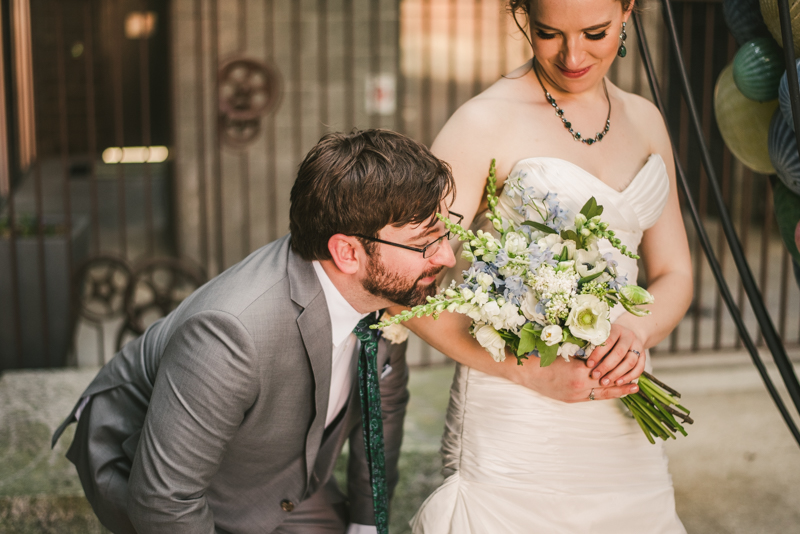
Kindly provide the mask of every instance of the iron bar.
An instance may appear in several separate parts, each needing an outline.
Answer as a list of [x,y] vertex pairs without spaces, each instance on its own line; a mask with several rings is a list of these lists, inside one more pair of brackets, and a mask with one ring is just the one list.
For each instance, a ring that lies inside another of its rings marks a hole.
[[215,125],[213,137],[214,141],[212,178],[214,182],[214,215],[215,228],[217,273],[221,273],[225,268],[225,249],[224,230],[225,222],[224,218],[221,156],[222,146],[219,120],[218,116],[219,96],[219,84],[217,79],[219,71],[219,20],[220,16],[218,0],[211,0],[210,35],[210,53],[211,69],[214,74],[211,78],[213,106],[215,121]]
[[90,175],[89,181],[90,185],[90,201],[93,255],[100,254],[100,240],[99,204],[96,172],[97,144],[96,124],[94,62],[94,40],[92,24],[91,0],[85,0],[83,7],[85,64],[87,123],[87,141]]
[[[379,0],[369,0],[369,12],[368,16],[369,24],[369,72],[373,82],[372,90],[375,91],[374,83],[377,83],[380,72],[380,25]],[[378,111],[373,104],[368,120],[370,127],[374,128],[379,126],[379,116]],[[373,99],[375,95],[367,95],[367,98]],[[372,104],[378,103],[373,100]]]
[[329,96],[328,91],[329,86],[328,69],[328,34],[327,30],[328,22],[328,0],[317,0],[317,8],[318,12],[317,25],[318,42],[317,51],[317,63],[318,69],[317,73],[319,86],[318,99],[319,113],[319,131],[318,136],[321,137],[330,129],[330,123],[328,105]]
[[344,30],[344,68],[345,88],[344,99],[345,121],[345,131],[349,131],[356,126],[355,99],[355,71],[354,60],[355,54],[354,37],[354,26],[353,21],[354,17],[353,0],[343,0]]
[[474,4],[473,21],[473,83],[471,96],[477,95],[482,89],[482,63],[483,35],[482,12],[483,5],[482,0],[473,0]]
[[[764,383],[795,439],[800,446],[800,433],[774,385],[747,330],[737,309],[724,276],[720,268],[690,193],[689,184],[680,163],[676,158],[676,169],[680,184],[686,193],[685,198],[698,234],[719,288],[743,340]],[[662,101],[643,29],[638,14],[634,12],[633,16],[639,39],[639,44],[642,57],[645,63],[651,88],[656,104],[664,117],[666,117],[666,110]],[[674,22],[669,15],[669,25],[674,41],[676,37],[674,33]],[[713,178],[713,169],[707,169],[709,178]],[[685,81],[685,70],[681,74]]]
[[[72,218],[71,195],[69,177],[69,141],[67,109],[66,73],[64,59],[66,49],[64,35],[62,3],[58,2],[56,6],[57,25],[56,30],[56,51],[58,79],[59,125],[61,171],[65,235],[65,240],[68,280],[72,280],[73,271],[72,244]],[[50,365],[49,336],[49,331],[45,330],[45,337],[46,365]],[[42,291],[46,292],[46,285],[42,285]],[[67,323],[72,326],[72,316]],[[71,306],[67,312],[72,313]],[[46,296],[42,301],[46,303]],[[47,310],[43,313],[47,316]]]
[[[277,207],[277,163],[275,110],[266,117],[266,142],[267,164],[266,190],[267,222],[267,238],[269,242],[278,238]],[[264,8],[265,48],[265,56],[271,65],[274,61],[275,40],[274,11],[274,0],[265,0]]]
[[[123,33],[119,31],[110,31],[111,46],[116,54],[111,71],[114,97],[114,120],[116,145],[121,149],[125,146],[124,135],[123,81],[122,67],[124,63],[123,48],[124,40]],[[117,198],[119,243],[122,257],[128,259],[126,201],[126,178],[123,164],[117,164]],[[115,10],[109,5],[107,9],[108,21],[107,28],[116,28],[122,20],[121,4],[117,4]]]
[[421,113],[420,121],[421,133],[421,140],[425,145],[430,146],[433,140],[432,107],[432,87],[431,70],[432,56],[431,37],[432,29],[431,0],[422,0],[422,18],[421,22],[422,32],[422,42],[421,107],[420,105]]
[[[249,150],[243,149],[239,155],[240,179],[241,181],[240,202],[242,209],[242,217],[243,227],[240,232],[242,241],[242,257],[248,255],[251,249],[251,221],[250,198],[250,189]],[[239,0],[238,5],[238,39],[239,37],[238,48],[239,54],[242,56],[246,55],[247,47],[247,0]]]
[[197,85],[196,110],[198,125],[196,132],[197,176],[199,203],[199,251],[201,262],[206,272],[211,272],[209,261],[208,198],[207,188],[206,123],[206,107],[205,86],[206,82],[205,67],[205,55],[203,45],[203,15],[202,6],[203,0],[194,0],[194,20],[196,73]]
[[447,99],[447,104],[448,116],[450,116],[455,112],[457,104],[456,57],[456,51],[457,31],[458,27],[457,20],[457,0],[450,0],[448,4],[448,33],[449,31],[447,64],[448,72]]
[[[139,41],[139,59],[140,67],[139,71],[142,139],[142,144],[147,147],[149,160],[149,148],[151,144],[150,84],[149,67],[149,37],[143,36]],[[155,251],[155,236],[153,204],[152,177],[150,163],[146,160],[143,164],[144,176],[145,214],[146,242],[146,256],[153,256]]]

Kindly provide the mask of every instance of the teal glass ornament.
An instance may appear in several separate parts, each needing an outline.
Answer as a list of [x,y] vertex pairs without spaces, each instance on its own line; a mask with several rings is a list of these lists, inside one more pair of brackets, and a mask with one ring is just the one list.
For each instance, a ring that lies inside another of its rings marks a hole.
[[759,37],[744,44],[737,53],[733,61],[733,76],[737,86],[744,96],[752,100],[764,102],[777,98],[781,76],[785,73],[782,50],[771,37]]
[[759,0],[723,0],[722,5],[724,19],[731,33],[739,46],[755,38],[760,37],[769,36],[770,34],[762,16],[759,4]]
[[784,186],[796,194],[800,195],[800,158],[794,133],[784,118],[781,110],[776,110],[770,124],[768,136],[768,146],[769,156],[778,177]]
[[778,228],[783,242],[795,262],[800,264],[800,251],[798,251],[796,235],[798,223],[800,223],[800,196],[791,191],[780,180],[773,182],[773,195],[774,211]]
[[[788,84],[787,71],[782,75],[779,87],[779,105],[784,119],[791,130],[794,130],[794,126],[789,93]],[[800,81],[800,58],[796,62],[796,74]]]

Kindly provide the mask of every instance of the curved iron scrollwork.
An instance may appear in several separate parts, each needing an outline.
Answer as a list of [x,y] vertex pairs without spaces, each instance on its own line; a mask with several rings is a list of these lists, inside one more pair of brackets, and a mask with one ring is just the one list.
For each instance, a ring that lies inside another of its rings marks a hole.
[[86,261],[77,271],[75,277],[77,282],[75,286],[79,292],[75,301],[77,306],[77,315],[98,323],[124,314],[125,295],[132,276],[132,270],[127,260],[111,255],[101,255]]
[[261,129],[261,119],[277,107],[280,98],[281,82],[280,77],[276,69],[266,63],[250,58],[237,57],[225,62],[220,68],[218,73],[219,113],[219,131],[222,141],[228,146],[235,148],[244,148],[257,138]]

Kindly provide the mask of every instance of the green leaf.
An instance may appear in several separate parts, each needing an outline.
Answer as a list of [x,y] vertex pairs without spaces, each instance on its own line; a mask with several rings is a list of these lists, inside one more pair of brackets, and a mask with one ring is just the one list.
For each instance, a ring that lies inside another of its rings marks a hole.
[[579,237],[577,233],[573,230],[565,230],[561,232],[561,235],[562,239],[575,241],[577,243],[579,239]]
[[530,226],[540,231],[544,232],[548,234],[558,234],[555,230],[541,223],[536,222],[532,221],[526,221],[521,224],[525,225]]
[[526,354],[532,351],[536,348],[536,344],[542,333],[527,327],[532,323],[527,323],[520,332],[519,345],[517,349],[517,354],[519,355]]
[[597,205],[595,209],[595,214],[594,212],[593,216],[599,216],[603,214],[604,209],[602,205]]
[[597,206],[595,197],[590,197],[581,209],[580,213],[584,215],[587,219],[591,218],[590,212]]
[[597,278],[602,275],[605,271],[601,271],[592,275],[582,278],[579,280],[579,284],[584,284],[593,280]]
[[558,343],[549,347],[544,341],[539,340],[537,344],[537,349],[540,355],[540,367],[544,367],[548,366],[554,362],[557,357],[557,352],[559,347]]

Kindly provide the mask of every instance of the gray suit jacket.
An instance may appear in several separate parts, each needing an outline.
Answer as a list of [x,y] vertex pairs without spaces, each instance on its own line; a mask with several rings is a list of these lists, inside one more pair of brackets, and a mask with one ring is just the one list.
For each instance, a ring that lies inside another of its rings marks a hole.
[[[297,504],[321,486],[330,476],[339,448],[320,466],[318,460],[329,400],[332,346],[330,319],[324,294],[311,264],[290,250],[290,235],[261,248],[193,293],[176,310],[150,327],[143,336],[127,345],[103,368],[81,397],[124,387],[130,400],[117,413],[91,416],[108,418],[114,438],[132,461],[128,488],[127,513],[139,532],[212,532],[216,529],[233,532],[270,532],[287,517],[285,500]],[[397,463],[402,436],[402,423],[408,398],[405,346],[379,341],[378,369],[390,364],[392,372],[381,381],[387,476],[391,491],[398,480]],[[373,525],[372,498],[361,433],[358,395],[354,388],[343,422],[343,439],[349,435],[351,446],[348,490],[352,522]],[[64,426],[74,420],[74,411],[54,437],[54,443]]]

